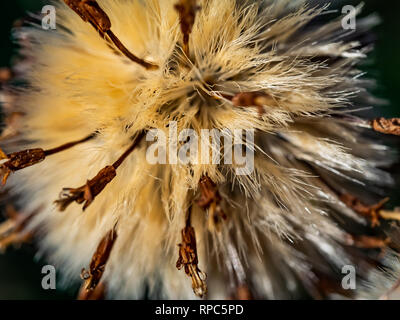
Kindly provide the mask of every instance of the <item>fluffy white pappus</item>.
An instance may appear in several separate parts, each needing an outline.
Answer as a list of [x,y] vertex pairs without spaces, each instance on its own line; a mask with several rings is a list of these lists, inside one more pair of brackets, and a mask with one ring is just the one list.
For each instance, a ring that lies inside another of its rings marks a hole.
[[[208,299],[237,297],[239,289],[246,288],[253,298],[296,298],[305,291],[315,298],[329,297],[333,293],[348,295],[340,287],[342,266],[361,264],[360,276],[367,276],[375,267],[371,257],[351,244],[353,229],[367,228],[368,220],[343,203],[340,194],[368,195],[394,183],[392,177],[382,169],[393,162],[393,154],[352,122],[346,115],[368,106],[374,101],[365,89],[370,83],[361,77],[357,65],[371,49],[370,45],[358,40],[377,22],[374,17],[360,18],[355,32],[343,30],[340,17],[328,11],[329,5],[314,6],[305,1],[200,0],[186,54],[183,48],[179,15],[175,7],[177,0],[97,0],[110,19],[113,32],[128,49],[140,58],[157,65],[159,69],[149,70],[123,56],[93,28],[62,2],[57,2],[57,30],[45,30],[32,26],[21,28],[17,34],[28,42],[20,53],[32,59],[22,77],[28,85],[15,89],[15,109],[24,114],[18,140],[7,145],[8,152],[37,147],[48,149],[96,133],[93,139],[47,158],[39,164],[14,173],[7,184],[25,213],[39,210],[28,227],[36,231],[40,253],[64,273],[67,282],[77,281],[82,268],[88,266],[98,244],[107,232],[115,226],[118,235],[107,262],[102,281],[106,285],[108,298],[142,298],[195,299],[189,278],[176,267],[182,230],[191,209],[191,224],[196,234],[198,268],[207,273]],[[201,129],[236,130],[255,130],[255,142],[245,147],[254,150],[254,171],[247,175],[237,175],[235,164],[150,164],[145,156],[150,143],[142,140],[117,170],[117,174],[84,212],[75,202],[59,213],[54,203],[63,188],[82,186],[103,168],[117,160],[139,132],[157,129],[167,132],[171,121],[176,121],[178,131],[190,128],[200,134]],[[227,216],[223,221],[213,221],[214,208],[201,208],[197,201],[201,194],[199,183],[204,175],[213,181],[219,193],[218,206]],[[253,107],[236,105],[234,98],[243,93],[256,93],[262,97],[262,112]]]

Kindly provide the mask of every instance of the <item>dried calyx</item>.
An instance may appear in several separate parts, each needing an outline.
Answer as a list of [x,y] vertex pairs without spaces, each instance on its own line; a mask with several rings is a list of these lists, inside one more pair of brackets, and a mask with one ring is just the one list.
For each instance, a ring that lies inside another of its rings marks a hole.
[[123,44],[119,39],[111,30],[111,22],[108,16],[99,5],[96,0],[64,0],[64,2],[82,18],[85,22],[89,22],[99,33],[103,38],[107,37],[116,47],[120,52],[132,61],[144,67],[149,70],[153,70],[158,69],[158,66],[139,58],[130,52]]
[[200,197],[196,203],[204,210],[208,210],[209,220],[209,228],[212,229],[216,228],[218,230],[222,221],[227,219],[227,214],[222,210],[221,203],[222,199],[216,185],[208,176],[204,175],[200,180],[199,184],[201,193]]
[[24,150],[17,152],[6,154],[0,149],[0,160],[8,160],[0,166],[0,172],[2,179],[3,186],[5,185],[10,174],[16,171],[32,166],[41,162],[48,156],[58,153],[71,148],[79,144],[86,142],[94,137],[94,134],[91,134],[83,139],[73,142],[68,143],[56,148],[45,150],[40,148]]
[[92,179],[88,180],[86,184],[78,188],[64,188],[59,200],[54,201],[58,207],[60,211],[64,211],[71,203],[75,202],[79,204],[84,203],[83,210],[85,210],[104,189],[117,175],[116,171],[118,168],[124,161],[134,150],[138,145],[146,133],[143,131],[134,138],[134,139],[132,144],[118,160],[113,164],[104,168]]
[[117,238],[116,225],[114,228],[108,232],[101,240],[95,252],[92,257],[88,270],[82,269],[81,277],[84,282],[81,289],[80,297],[82,298],[88,296],[89,291],[94,291],[97,287],[104,273],[106,265],[111,253],[113,247]]
[[360,235],[359,236],[349,235],[348,239],[347,240],[347,244],[350,245],[360,248],[365,249],[386,249],[391,242],[391,239],[387,237],[388,238],[381,238],[372,236]]
[[383,118],[378,118],[371,121],[370,124],[373,130],[374,130],[381,133],[400,136],[400,118],[393,118],[389,119]]
[[35,216],[36,212],[29,214],[23,214],[16,211],[11,205],[6,208],[6,212],[8,216],[8,220],[0,225],[0,251],[3,252],[11,245],[16,245],[24,243],[30,240],[33,236],[32,230],[27,230],[26,228],[31,219]]
[[231,300],[253,300],[253,297],[251,292],[248,286],[244,284],[239,286],[235,289],[235,292],[228,298]]
[[94,290],[87,290],[83,288],[80,291],[77,297],[77,300],[104,300],[106,297],[106,287],[104,283],[100,282]]
[[367,218],[371,221],[371,226],[374,227],[378,226],[380,223],[380,219],[391,220],[400,220],[400,212],[391,211],[383,210],[384,206],[389,200],[389,198],[386,198],[380,201],[379,203],[371,205],[367,205],[363,203],[357,198],[350,194],[343,194],[340,196],[340,200],[357,213]]
[[206,295],[207,291],[206,278],[206,274],[201,271],[198,267],[198,260],[196,238],[195,232],[194,228],[190,225],[191,213],[191,209],[189,209],[189,213],[186,224],[185,228],[181,232],[182,237],[182,241],[179,245],[179,257],[176,266],[179,271],[183,268],[185,272],[192,280],[192,287],[194,292],[197,296],[202,298]]
[[236,107],[256,107],[259,115],[265,114],[265,106],[276,106],[276,101],[271,96],[266,93],[262,92],[243,92],[237,94],[231,98],[232,104]]
[[187,57],[189,57],[189,38],[192,31],[194,25],[197,11],[201,8],[197,4],[197,0],[181,0],[175,5],[175,9],[176,9],[179,15],[181,31],[183,35],[183,50]]
[[24,114],[25,113],[14,111],[6,115],[4,120],[5,124],[5,126],[0,136],[0,141],[8,139],[15,137],[19,134],[19,127],[20,121]]

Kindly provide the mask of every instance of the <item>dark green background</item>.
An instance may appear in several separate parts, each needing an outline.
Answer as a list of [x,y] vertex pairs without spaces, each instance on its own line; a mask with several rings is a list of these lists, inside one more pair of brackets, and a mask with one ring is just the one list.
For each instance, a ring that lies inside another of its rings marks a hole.
[[[375,94],[390,101],[389,105],[383,107],[383,116],[400,116],[400,111],[398,107],[400,102],[400,0],[365,0],[366,7],[362,15],[376,11],[384,21],[375,31],[378,37],[376,49],[371,56],[371,64],[365,68],[372,78],[377,79],[378,85]],[[76,293],[76,286],[67,290],[45,291],[41,288],[41,267],[46,264],[43,260],[34,262],[34,247],[27,246],[18,251],[10,250],[4,255],[0,255],[0,299],[50,299],[73,298]],[[38,10],[50,1],[30,0],[0,0],[0,66],[8,66],[16,48],[12,45],[11,34],[12,23],[17,19],[24,16],[27,10]],[[341,5],[359,3],[359,1],[341,1]]]

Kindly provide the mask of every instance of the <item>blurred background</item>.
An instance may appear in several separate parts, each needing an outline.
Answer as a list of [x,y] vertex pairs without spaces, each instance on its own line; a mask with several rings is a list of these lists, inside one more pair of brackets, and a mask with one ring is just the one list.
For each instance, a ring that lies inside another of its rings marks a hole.
[[[400,117],[400,0],[364,0],[365,6],[362,16],[376,11],[382,19],[382,23],[374,30],[377,37],[376,49],[370,56],[368,63],[363,67],[370,77],[377,80],[378,85],[374,92],[379,97],[388,100],[389,104],[382,107],[381,115],[388,117]],[[9,249],[6,254],[0,255],[0,299],[73,299],[76,295],[78,287],[74,286],[70,288],[60,288],[46,291],[42,289],[41,284],[42,277],[41,270],[47,262],[36,259],[34,245],[27,245],[18,250]],[[16,49],[12,42],[11,32],[13,24],[17,19],[26,16],[27,11],[36,12],[40,11],[43,5],[47,4],[51,1],[31,0],[2,0],[0,4],[0,67],[9,66]],[[357,4],[361,1],[342,0],[338,1],[332,0],[334,6],[342,6],[348,4]],[[398,190],[391,195],[393,204],[400,205],[400,194]]]

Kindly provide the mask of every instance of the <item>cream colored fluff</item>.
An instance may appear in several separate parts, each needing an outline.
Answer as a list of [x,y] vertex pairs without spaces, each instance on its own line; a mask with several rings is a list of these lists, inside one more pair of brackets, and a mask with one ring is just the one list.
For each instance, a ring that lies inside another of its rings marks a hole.
[[[339,201],[304,163],[311,165],[346,184],[348,180],[384,185],[392,182],[390,176],[376,167],[390,162],[387,149],[361,136],[359,131],[328,116],[340,108],[349,106],[365,85],[354,66],[370,50],[354,41],[343,42],[340,37],[344,34],[339,17],[319,27],[305,28],[314,18],[324,13],[327,7],[306,5],[306,1],[259,1],[203,0],[190,39],[190,48],[195,64],[188,69],[180,64],[173,70],[169,69],[171,60],[185,59],[179,47],[181,39],[178,15],[174,8],[175,0],[98,0],[99,4],[110,17],[113,31],[135,55],[160,65],[160,70],[149,71],[114,53],[92,28],[61,2],[57,7],[58,31],[45,31],[38,28],[25,28],[19,32],[33,39],[30,54],[35,60],[25,78],[34,86],[18,94],[18,108],[25,113],[21,141],[33,141],[18,144],[18,149],[36,146],[48,149],[81,138],[97,130],[98,134],[95,139],[48,158],[42,163],[14,174],[9,180],[10,190],[19,195],[20,203],[26,211],[42,208],[31,224],[32,228],[40,227],[40,250],[66,277],[67,281],[78,281],[81,269],[87,266],[100,239],[118,222],[118,236],[104,275],[110,298],[141,298],[148,287],[150,297],[179,299],[195,298],[188,277],[175,267],[181,234],[191,197],[202,175],[207,174],[220,186],[229,218],[220,232],[207,229],[207,216],[199,207],[194,207],[193,224],[196,231],[200,266],[208,275],[209,298],[227,298],[238,284],[249,283],[259,298],[289,298],[297,290],[296,277],[302,278],[305,286],[313,287],[312,257],[293,246],[293,242],[305,242],[321,254],[325,260],[339,268],[344,264],[356,262],[337,243],[345,242],[346,234],[332,219],[332,210],[361,224],[367,223]],[[150,165],[145,158],[146,144],[142,143],[118,170],[117,176],[83,214],[79,205],[73,204],[64,212],[58,212],[53,203],[63,187],[80,187],[101,169],[115,161],[130,144],[132,135],[143,129],[158,128],[164,130],[171,120],[177,120],[179,128],[257,129],[255,171],[251,176],[236,176],[232,166],[200,165]],[[261,119],[256,109],[234,107],[223,95],[250,91],[264,91],[276,99],[277,104],[266,107]],[[360,23],[361,33],[375,20],[368,19]],[[340,58],[330,65],[322,60],[324,56]],[[209,97],[200,99],[197,91],[205,92]],[[215,86],[210,86],[205,80],[211,77]],[[16,151],[11,145],[7,151]]]

